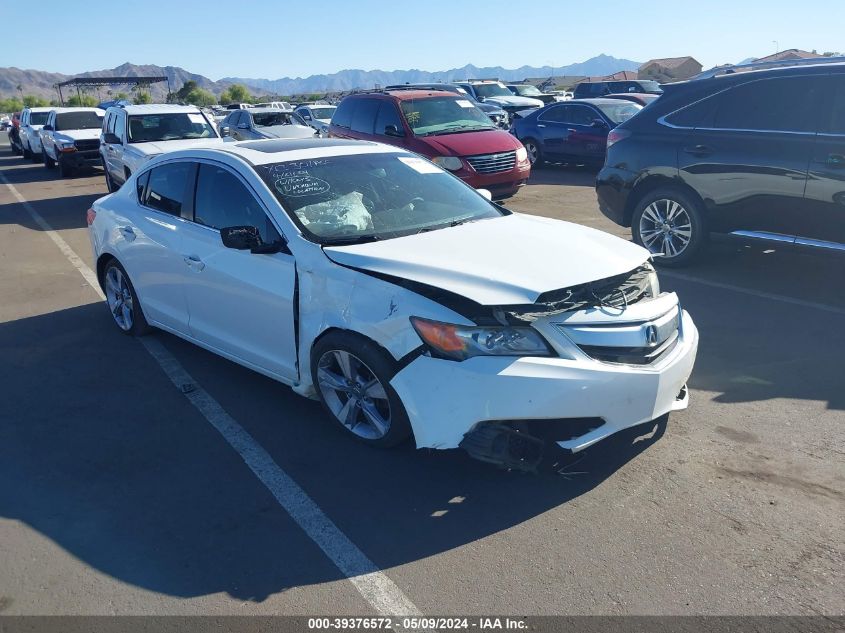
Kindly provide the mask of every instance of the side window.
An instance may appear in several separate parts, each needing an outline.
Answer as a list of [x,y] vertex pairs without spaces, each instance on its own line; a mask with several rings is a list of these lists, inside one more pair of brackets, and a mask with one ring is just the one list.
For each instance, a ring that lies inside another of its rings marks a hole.
[[150,177],[150,173],[149,171],[140,175],[136,180],[136,189],[137,197],[139,201],[143,201],[144,197],[145,189]]
[[351,127],[352,117],[357,101],[357,99],[346,98],[339,104],[332,118],[332,124],[342,127],[349,128]]
[[570,106],[561,105],[550,108],[542,113],[539,117],[539,120],[553,122],[568,122]]
[[666,122],[672,125],[685,128],[707,128],[712,127],[714,104],[714,98],[708,98],[666,116]]
[[192,163],[183,162],[162,165],[151,170],[144,198],[144,204],[154,209],[177,216],[180,216],[185,197],[186,188],[192,169]]
[[110,112],[107,117],[107,121],[105,131],[109,133],[114,133],[115,114],[114,112]]
[[253,226],[258,228],[263,241],[267,244],[281,239],[261,205],[255,197],[236,176],[224,168],[206,164],[200,164],[198,174],[194,210],[194,222],[218,229],[234,226]]
[[376,120],[375,131],[376,134],[383,135],[386,127],[393,124],[399,131],[403,131],[403,126],[395,104],[391,101],[382,99]]
[[732,88],[714,97],[716,105],[713,127],[721,129],[805,132],[816,130],[814,82],[810,77],[794,77],[752,81]]
[[832,75],[825,78],[825,91],[831,94],[830,108],[823,117],[820,131],[824,133],[845,135],[845,75]]
[[122,141],[124,137],[125,125],[125,118],[122,113],[115,113],[114,134]]
[[590,108],[585,106],[570,106],[569,118],[569,122],[576,125],[582,125],[587,126],[591,125],[594,119],[602,117],[599,114]]
[[381,102],[379,99],[365,98],[359,100],[359,103],[353,114],[352,125],[352,130],[358,132],[366,134],[373,134],[375,121]]

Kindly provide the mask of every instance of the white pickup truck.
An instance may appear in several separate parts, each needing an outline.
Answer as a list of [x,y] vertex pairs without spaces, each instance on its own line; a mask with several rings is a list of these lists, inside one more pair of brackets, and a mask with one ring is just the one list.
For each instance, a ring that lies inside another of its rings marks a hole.
[[98,108],[72,107],[74,108],[57,108],[49,113],[46,123],[40,131],[40,136],[45,166],[50,170],[58,165],[60,176],[64,178],[85,167],[99,166],[101,162],[99,151],[99,138],[105,112]]
[[198,107],[163,104],[116,106],[107,108],[100,138],[100,156],[105,169],[106,184],[109,192],[114,192],[149,159],[162,153],[191,147],[215,145],[223,142],[215,127]]

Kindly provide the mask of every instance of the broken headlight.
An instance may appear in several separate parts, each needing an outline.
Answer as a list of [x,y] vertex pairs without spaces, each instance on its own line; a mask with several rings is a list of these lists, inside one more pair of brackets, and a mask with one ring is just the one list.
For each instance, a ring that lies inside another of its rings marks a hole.
[[660,286],[658,276],[656,271],[653,266],[649,262],[648,267],[647,288],[650,293],[651,298],[657,298],[660,294]]
[[456,360],[463,360],[476,356],[548,356],[553,355],[542,336],[531,327],[467,326],[444,323],[411,316],[411,323],[423,341],[439,356]]

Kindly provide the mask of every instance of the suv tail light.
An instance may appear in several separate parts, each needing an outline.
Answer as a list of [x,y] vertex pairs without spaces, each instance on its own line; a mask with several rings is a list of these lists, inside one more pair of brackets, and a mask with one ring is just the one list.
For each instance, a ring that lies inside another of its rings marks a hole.
[[90,227],[93,223],[96,217],[96,212],[93,208],[89,208],[87,211],[86,215],[87,225]]
[[612,130],[608,133],[607,142],[607,148],[610,148],[614,144],[622,140],[631,136],[631,132],[627,130],[617,128]]

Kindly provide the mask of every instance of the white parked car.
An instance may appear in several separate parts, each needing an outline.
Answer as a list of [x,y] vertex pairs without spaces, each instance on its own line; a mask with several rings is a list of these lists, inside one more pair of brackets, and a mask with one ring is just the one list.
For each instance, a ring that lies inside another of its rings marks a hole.
[[391,446],[413,436],[417,446],[444,449],[462,447],[475,457],[528,470],[539,460],[536,449],[549,440],[570,451],[581,450],[621,430],[650,421],[687,406],[686,384],[696,356],[698,331],[674,293],[661,292],[647,250],[600,231],[565,222],[510,212],[427,160],[392,146],[335,139],[243,141],[218,148],[179,150],[150,160],[117,192],[97,200],[87,216],[98,277],[116,326],[129,335],[142,335],[153,325],[292,387],[297,393],[320,399],[331,416],[348,432],[370,445]]
[[298,106],[295,111],[308,125],[318,131],[319,135],[327,138],[328,134],[328,128],[331,122],[331,119],[337,107],[333,105],[319,104],[310,104]]
[[100,137],[100,155],[105,171],[106,184],[110,192],[116,190],[149,159],[162,153],[193,146],[223,143],[216,128],[197,107],[163,104],[149,104],[111,107],[107,109]]
[[35,162],[42,162],[42,149],[40,135],[40,130],[45,123],[50,112],[54,108],[48,107],[36,107],[34,108],[25,108],[22,112],[19,132],[20,140],[23,150],[23,157],[32,159]]
[[281,101],[272,101],[270,102],[266,102],[255,104],[255,108],[270,108],[279,109],[287,111],[293,111],[293,108],[289,102]]
[[311,138],[317,134],[300,116],[292,111],[287,112],[276,108],[260,108],[256,107],[248,110],[240,110],[232,111],[219,125],[220,135],[236,140],[253,140],[273,138]]
[[105,111],[98,108],[74,107],[70,108],[56,108],[50,112],[47,120],[40,133],[44,162],[48,170],[58,166],[61,177],[65,177],[82,168],[103,165],[99,152],[100,137]]

